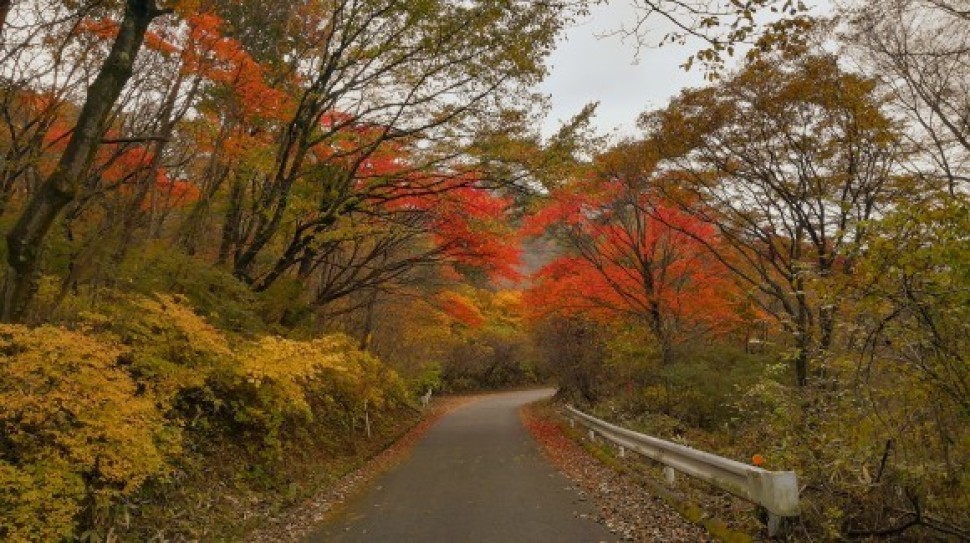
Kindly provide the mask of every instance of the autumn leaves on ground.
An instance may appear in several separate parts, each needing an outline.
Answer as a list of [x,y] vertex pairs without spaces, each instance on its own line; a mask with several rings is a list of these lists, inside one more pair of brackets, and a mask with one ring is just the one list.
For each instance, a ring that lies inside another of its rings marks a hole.
[[[832,21],[812,21],[784,0],[716,3],[706,19],[676,1],[641,7],[645,24],[667,14],[710,46],[696,57],[717,81],[642,114],[637,138],[600,138],[591,130],[594,104],[546,139],[537,134],[544,98],[534,93],[557,35],[585,9],[584,2],[385,0],[294,1],[21,0],[0,2],[0,249],[5,264],[0,298],[0,540],[235,540],[326,488],[420,421],[419,394],[505,388],[556,380],[561,397],[625,426],[747,462],[759,454],[769,469],[795,469],[802,483],[802,514],[792,534],[804,538],[967,539],[970,511],[969,216],[968,212],[970,16],[948,0],[900,0],[841,8]],[[723,66],[727,50],[755,38],[758,44],[733,72]],[[784,17],[766,27],[750,11],[784,7]]]

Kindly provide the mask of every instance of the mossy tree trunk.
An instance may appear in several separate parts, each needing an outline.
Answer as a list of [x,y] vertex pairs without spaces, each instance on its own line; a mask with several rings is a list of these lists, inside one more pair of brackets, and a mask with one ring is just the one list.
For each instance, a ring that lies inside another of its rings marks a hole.
[[0,321],[13,322],[22,320],[35,292],[34,280],[38,270],[41,247],[51,227],[61,212],[76,196],[79,182],[89,169],[105,128],[106,121],[123,88],[131,76],[136,56],[142,45],[147,28],[153,19],[167,11],[158,9],[154,0],[127,0],[123,20],[108,56],[88,92],[69,142],[55,169],[29,201],[7,238],[8,250],[6,271],[0,292]]

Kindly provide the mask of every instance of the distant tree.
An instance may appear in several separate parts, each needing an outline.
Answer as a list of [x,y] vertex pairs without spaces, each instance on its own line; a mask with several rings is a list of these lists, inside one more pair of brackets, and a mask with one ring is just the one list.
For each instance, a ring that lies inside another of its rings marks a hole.
[[605,367],[606,350],[603,329],[595,322],[578,315],[553,315],[537,323],[535,331],[536,341],[546,360],[555,365],[554,373],[559,385],[558,395],[566,399],[591,405],[603,398],[608,377]]
[[892,172],[899,134],[883,112],[875,81],[843,71],[832,56],[807,55],[788,61],[759,59],[719,86],[685,92],[666,109],[644,115],[642,122],[671,176],[666,193],[686,212],[717,230],[719,246],[690,233],[695,240],[705,245],[727,266],[767,311],[795,337],[794,369],[797,382],[805,386],[811,377],[809,362],[831,348],[840,306],[839,296],[828,290],[834,276],[851,272],[853,261],[850,246],[863,243],[869,235],[869,221],[888,208],[895,197]]
[[958,7],[961,3],[939,0],[891,0],[877,4],[867,4],[848,10],[850,43],[854,45],[864,68],[874,75],[893,94],[890,106],[907,122],[906,143],[914,151],[906,166],[921,177],[945,188],[952,195],[965,191],[970,184],[970,49],[970,10]]
[[525,233],[533,235],[551,234],[563,247],[563,254],[540,270],[530,294],[534,311],[569,315],[581,313],[606,319],[631,319],[644,323],[656,340],[663,365],[672,363],[675,345],[694,337],[730,328],[735,316],[731,308],[731,284],[725,268],[709,254],[706,245],[718,245],[715,228],[677,209],[660,195],[654,178],[658,155],[642,144],[628,143],[619,146],[597,158],[595,172],[551,193],[549,200],[525,225]]

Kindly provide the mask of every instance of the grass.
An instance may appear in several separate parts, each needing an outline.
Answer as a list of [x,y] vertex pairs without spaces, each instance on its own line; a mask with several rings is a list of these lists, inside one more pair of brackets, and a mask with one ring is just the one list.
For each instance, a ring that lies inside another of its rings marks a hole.
[[149,485],[119,513],[114,532],[121,540],[154,541],[200,540],[211,541],[239,541],[255,530],[270,524],[291,508],[324,491],[393,444],[422,420],[422,415],[408,409],[403,409],[375,423],[371,440],[359,435],[336,434],[322,425],[319,431],[285,443],[280,457],[271,463],[260,457],[261,451],[241,449],[237,443],[208,441],[197,444],[171,479]]

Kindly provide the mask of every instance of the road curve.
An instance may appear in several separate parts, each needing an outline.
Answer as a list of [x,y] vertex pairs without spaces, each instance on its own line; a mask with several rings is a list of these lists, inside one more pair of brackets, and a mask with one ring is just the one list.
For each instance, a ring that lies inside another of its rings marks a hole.
[[533,440],[521,423],[518,412],[520,406],[553,394],[551,389],[490,395],[456,410],[439,421],[416,447],[411,457],[397,468],[379,478],[368,492],[347,505],[338,517],[312,534],[308,542],[422,542],[581,543],[611,541],[617,539],[602,526],[589,519],[595,513],[565,478],[543,460]]

